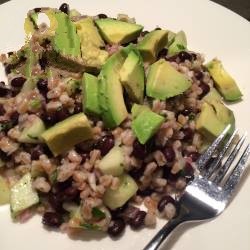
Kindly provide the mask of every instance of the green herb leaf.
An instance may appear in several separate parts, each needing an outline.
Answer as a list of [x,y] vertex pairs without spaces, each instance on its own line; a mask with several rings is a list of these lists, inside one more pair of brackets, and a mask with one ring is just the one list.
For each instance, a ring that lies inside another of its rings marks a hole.
[[37,109],[41,108],[41,104],[42,106],[41,101],[42,100],[36,99],[32,99],[34,100],[31,100],[29,104],[32,109]]
[[96,218],[100,219],[104,219],[106,216],[104,212],[98,208],[97,207],[93,207],[95,208],[92,208],[92,215]]
[[6,131],[10,129],[11,127],[12,129],[12,125],[13,126],[11,121],[4,121],[0,123],[0,131]]
[[39,138],[37,136],[33,136],[29,134],[26,135],[31,139],[37,140]]
[[54,184],[56,182],[58,173],[56,169],[55,171],[51,172],[53,173],[49,175],[49,180],[51,184]]
[[195,114],[194,113],[190,113],[189,116],[189,120],[194,120],[195,118]]
[[85,228],[83,229],[92,230],[100,230],[100,227],[99,226],[94,224],[84,223],[85,224],[81,224],[81,227]]
[[179,50],[185,50],[187,48],[185,46],[181,44],[178,44],[176,45]]

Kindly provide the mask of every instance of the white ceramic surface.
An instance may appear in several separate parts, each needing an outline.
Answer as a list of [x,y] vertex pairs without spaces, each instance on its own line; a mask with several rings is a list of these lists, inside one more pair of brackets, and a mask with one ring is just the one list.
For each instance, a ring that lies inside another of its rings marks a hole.
[[[244,94],[244,100],[240,103],[230,106],[235,112],[238,127],[242,130],[246,130],[250,133],[250,23],[246,20],[226,9],[207,0],[181,0],[177,1],[171,0],[111,0],[68,0],[70,6],[90,15],[101,13],[106,13],[114,16],[118,13],[126,13],[130,16],[135,17],[138,23],[144,24],[146,29],[152,29],[158,26],[176,31],[183,29],[187,34],[189,48],[205,54],[207,61],[215,56],[221,59],[228,70],[238,82]],[[8,206],[0,207],[0,250],[42,250],[46,249],[67,250],[109,250],[113,249],[126,250],[131,249],[140,250],[154,234],[156,230],[143,230],[139,232],[134,232],[127,229],[125,234],[121,239],[114,241],[107,237],[93,233],[86,233],[82,239],[71,240],[66,235],[52,231],[47,231],[42,227],[41,219],[38,215],[26,224],[15,224],[11,222]],[[237,196],[223,215],[213,221],[198,226],[179,229],[164,247],[164,249],[185,250],[236,250],[250,250],[250,196],[248,192],[250,188],[250,178],[248,178],[241,187]],[[22,44],[24,39],[23,24],[26,13],[30,8],[45,6],[57,7],[63,2],[58,0],[14,0],[0,7],[0,48],[2,52],[18,49]],[[3,71],[1,67],[0,78],[4,77]],[[162,225],[162,221],[158,226]]]

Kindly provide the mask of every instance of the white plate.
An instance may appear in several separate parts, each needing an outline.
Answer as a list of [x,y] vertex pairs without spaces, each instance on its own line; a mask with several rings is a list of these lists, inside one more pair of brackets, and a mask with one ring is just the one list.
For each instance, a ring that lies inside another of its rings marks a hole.
[[[157,0],[94,0],[84,1],[70,0],[69,4],[80,11],[90,15],[101,13],[106,13],[114,16],[118,13],[126,13],[133,17],[147,29],[152,29],[158,26],[176,31],[183,29],[187,34],[189,48],[205,54],[208,60],[216,56],[222,60],[225,66],[238,82],[244,94],[244,101],[231,107],[235,112],[237,123],[241,130],[246,130],[250,133],[250,54],[250,23],[232,12],[220,6],[205,0]],[[124,250],[133,249],[140,250],[157,231],[145,229],[139,232],[133,232],[127,228],[126,233],[122,238],[116,241],[101,236],[95,237],[95,233],[86,235],[83,239],[71,240],[65,235],[52,231],[46,231],[41,224],[41,219],[38,215],[26,224],[15,224],[11,222],[8,207],[0,207],[0,250],[42,250],[46,249],[69,250],[106,250],[117,249]],[[250,179],[247,179],[239,191],[237,196],[226,211],[216,220],[193,227],[187,230],[179,229],[176,233],[164,247],[164,249],[188,250],[233,250],[237,249],[244,250],[249,250],[250,244],[250,208],[250,196],[248,192],[250,188]],[[21,1],[14,0],[0,7],[0,24],[1,32],[0,43],[1,53],[17,49],[22,45],[24,37],[23,24],[26,13],[30,8],[45,6],[58,7],[63,2],[55,0],[25,0]],[[4,76],[2,71],[0,77]]]

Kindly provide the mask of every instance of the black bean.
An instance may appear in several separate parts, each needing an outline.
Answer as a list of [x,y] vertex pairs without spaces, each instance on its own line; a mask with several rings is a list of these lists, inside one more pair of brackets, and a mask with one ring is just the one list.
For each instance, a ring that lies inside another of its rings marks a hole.
[[200,156],[200,153],[196,152],[191,152],[191,154],[190,152],[188,156],[193,160],[191,161],[196,162]]
[[137,191],[137,195],[144,196],[149,196],[155,191],[150,188],[145,188],[147,189],[141,190],[140,189]]
[[44,56],[43,56],[39,59],[39,63],[42,70],[45,70],[47,65],[48,65],[48,62],[46,57]]
[[138,229],[144,225],[144,220],[147,213],[144,211],[139,211],[135,217],[133,217],[135,218],[129,221],[130,226],[134,229]]
[[59,10],[65,13],[66,14],[70,13],[69,12],[69,5],[67,3],[63,3],[59,8]]
[[11,113],[10,118],[11,121],[13,126],[17,125],[18,123],[19,113],[17,111],[13,111],[15,112]]
[[1,81],[0,84],[0,97],[4,97],[8,95],[8,93],[9,95],[11,91],[7,87],[3,81]]
[[193,58],[191,54],[185,51],[181,51],[178,55],[178,57],[182,63],[183,62],[186,60],[191,61]]
[[195,70],[194,75],[197,80],[201,80],[202,79],[204,75],[202,71],[196,71]]
[[145,169],[145,167],[140,167],[142,168],[133,168],[133,169],[129,171],[129,173],[133,179],[138,180],[142,177]]
[[[42,41],[41,45],[42,47],[47,48],[47,46],[52,42],[47,38],[46,38]],[[47,59],[45,56],[46,60],[47,60]]]
[[46,97],[48,90],[48,81],[45,79],[39,79],[37,83],[37,87],[40,93],[45,97]]
[[60,194],[61,197],[59,198],[63,201],[70,201],[76,199],[79,194],[79,190],[76,188],[72,186],[67,188]]
[[12,87],[21,88],[25,82],[26,80],[26,78],[22,77],[16,77],[15,79],[14,77],[11,81],[11,85]]
[[183,169],[183,173],[184,177],[188,180],[186,181],[191,181],[194,177],[194,170],[191,164],[187,162],[185,165],[185,168]]
[[81,154],[84,153],[89,153],[92,149],[93,151],[93,149],[95,145],[95,140],[89,139],[91,140],[87,140],[76,145],[75,147],[77,152]]
[[127,206],[125,210],[122,213],[122,217],[126,223],[128,223],[133,220],[134,220],[137,215],[140,211],[140,209],[136,207],[130,205],[128,206]]
[[159,52],[158,57],[159,58],[165,58],[167,56],[168,50],[169,49],[164,48]]
[[64,210],[62,206],[62,200],[60,195],[56,194],[54,194],[50,193],[48,199],[48,201],[51,206],[56,212],[60,213],[64,212]]
[[167,165],[165,165],[163,169],[163,178],[164,178],[169,181],[171,182],[175,182],[180,176],[180,170],[179,172],[175,174],[171,173],[171,171],[172,167]]
[[146,30],[141,32],[141,36],[143,37],[149,33],[150,32]]
[[42,120],[48,125],[50,126],[54,125],[57,121],[57,118],[55,113],[49,112],[51,113],[43,113],[41,116]]
[[187,116],[194,111],[193,110],[192,108],[187,108],[183,110],[179,113],[185,116]]
[[210,89],[209,85],[203,82],[198,86],[202,89],[202,93],[199,97],[201,98],[205,96],[210,90]]
[[119,235],[124,231],[125,227],[125,222],[120,218],[118,219],[112,220],[108,228],[108,233],[110,236],[114,236],[115,237]]
[[84,153],[82,154],[81,155],[82,159],[81,164],[85,163],[88,158],[89,158],[89,154],[85,153]]
[[146,146],[142,144],[137,140],[135,140],[133,144],[133,150],[132,155],[139,159],[143,159],[142,160],[147,156],[147,150]]
[[175,157],[175,152],[172,147],[168,146],[166,146],[162,151],[167,161],[170,162],[174,161]]
[[61,121],[64,120],[70,116],[70,115],[69,111],[65,108],[62,108],[56,111],[56,119],[57,121]]
[[41,8],[34,8],[34,11],[37,13],[41,12]]
[[156,27],[155,30],[163,30],[159,27]]
[[45,212],[42,219],[42,223],[45,225],[50,227],[57,228],[62,224],[63,220],[61,215],[57,213],[51,212]]
[[76,104],[75,102],[74,113],[75,114],[82,112],[82,104],[78,102]]
[[109,134],[104,136],[96,143],[95,147],[101,151],[101,155],[103,156],[107,154],[114,146],[115,141],[114,140],[114,136],[111,134]]
[[5,114],[5,110],[3,104],[0,104],[0,116],[4,115]]
[[53,193],[55,194],[63,191],[69,187],[73,186],[72,185],[72,180],[71,178],[63,182],[57,182],[53,185],[52,190]]
[[5,162],[10,161],[11,157],[11,156],[6,154],[5,152],[0,149],[0,159]]
[[13,68],[14,68],[12,64],[5,64],[4,66],[6,75],[10,74]]
[[197,58],[197,54],[193,53],[191,53],[191,54],[193,58],[193,60],[196,60]]
[[38,160],[40,156],[40,155],[44,154],[44,149],[42,145],[38,145],[36,146],[33,148],[32,148],[30,153],[31,155],[31,159],[34,160]]
[[102,13],[98,14],[98,18],[99,18],[102,19],[100,18],[105,19],[109,17],[105,14]]
[[9,57],[15,53],[12,51],[10,51],[8,52],[7,53]]
[[194,135],[194,131],[190,128],[185,128],[183,129],[182,130],[182,131],[184,134],[183,140],[187,140],[188,141],[192,139]]
[[159,201],[158,205],[158,209],[161,213],[163,211],[165,207],[168,203],[173,203],[171,204],[175,205],[175,201],[171,196],[167,195],[168,196],[165,196]]

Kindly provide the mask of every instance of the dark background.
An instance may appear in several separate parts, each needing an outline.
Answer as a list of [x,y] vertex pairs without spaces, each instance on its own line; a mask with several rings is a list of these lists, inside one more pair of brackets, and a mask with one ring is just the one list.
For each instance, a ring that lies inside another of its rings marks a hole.
[[[213,1],[218,3],[232,10],[250,21],[250,0],[213,0]],[[0,0],[0,4],[6,2],[10,0]],[[18,0],[21,1],[26,1],[24,0]]]

